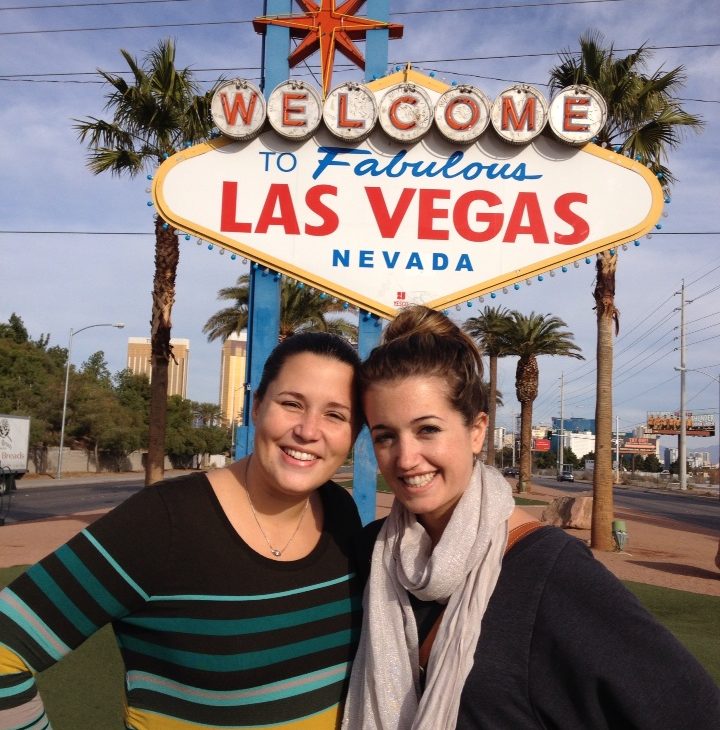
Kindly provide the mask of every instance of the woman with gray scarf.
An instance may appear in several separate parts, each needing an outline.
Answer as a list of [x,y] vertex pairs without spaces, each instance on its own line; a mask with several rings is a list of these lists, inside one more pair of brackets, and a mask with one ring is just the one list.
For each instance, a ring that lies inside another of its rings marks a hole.
[[514,505],[510,486],[498,472],[478,461],[487,428],[481,357],[473,341],[446,317],[426,307],[411,307],[398,315],[364,365],[362,373],[363,404],[380,470],[396,496],[389,518],[366,527],[369,574],[365,594],[362,636],[352,673],[342,726],[349,730],[414,730],[558,728],[708,729],[720,727],[720,691],[696,660],[640,606],[631,594],[595,559],[585,545],[556,528],[542,527]]

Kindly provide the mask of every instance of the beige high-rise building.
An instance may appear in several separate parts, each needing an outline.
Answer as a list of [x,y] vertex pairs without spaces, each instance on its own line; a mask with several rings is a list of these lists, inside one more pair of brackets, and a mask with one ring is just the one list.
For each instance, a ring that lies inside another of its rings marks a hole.
[[[171,339],[175,360],[171,359],[169,364],[168,379],[168,396],[179,395],[183,398],[187,398],[187,384],[190,343],[188,339]],[[128,344],[127,366],[134,374],[145,375],[151,380],[151,338],[129,337]]]
[[224,423],[229,426],[234,422],[237,426],[242,423],[247,359],[247,335],[245,330],[238,334],[234,333],[224,342],[221,357],[220,390],[220,410]]

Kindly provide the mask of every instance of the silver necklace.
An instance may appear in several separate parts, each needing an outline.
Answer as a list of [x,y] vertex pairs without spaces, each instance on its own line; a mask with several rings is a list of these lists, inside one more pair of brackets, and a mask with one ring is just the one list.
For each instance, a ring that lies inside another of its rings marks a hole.
[[248,472],[252,454],[248,458],[245,470],[245,480],[244,489],[247,496],[250,507],[256,523],[272,555],[276,558],[280,558],[287,549],[297,534],[309,505],[310,497],[306,498],[305,504],[295,529],[284,547],[280,549],[273,547],[261,525],[252,501],[248,487]]

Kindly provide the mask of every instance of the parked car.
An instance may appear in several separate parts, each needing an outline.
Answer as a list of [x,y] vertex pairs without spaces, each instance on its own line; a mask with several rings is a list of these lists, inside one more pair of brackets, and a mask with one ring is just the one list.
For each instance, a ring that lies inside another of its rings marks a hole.
[[505,467],[503,470],[503,475],[508,476],[519,476],[519,468],[517,467]]
[[574,474],[571,472],[562,472],[557,474],[557,481],[563,481],[574,482]]

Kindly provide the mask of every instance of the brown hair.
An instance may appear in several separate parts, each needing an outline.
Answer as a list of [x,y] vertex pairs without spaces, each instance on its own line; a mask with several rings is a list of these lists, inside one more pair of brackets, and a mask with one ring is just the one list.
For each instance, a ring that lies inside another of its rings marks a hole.
[[354,428],[359,429],[362,424],[362,417],[359,406],[359,379],[360,359],[356,351],[348,341],[338,336],[324,332],[306,332],[289,336],[276,346],[268,357],[264,365],[260,382],[255,392],[255,399],[258,403],[263,399],[269,386],[279,375],[286,362],[293,356],[306,353],[328,358],[349,365],[353,371],[352,394]]
[[447,383],[450,403],[463,417],[466,425],[471,425],[479,414],[487,411],[487,393],[482,381],[483,369],[481,355],[474,341],[456,325],[444,315],[425,306],[415,305],[402,310],[385,330],[381,344],[373,350],[361,367],[361,390],[363,394],[369,386],[378,381],[392,381],[418,376],[437,376]]

